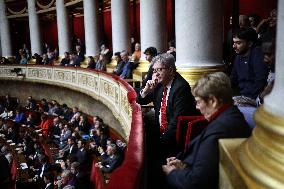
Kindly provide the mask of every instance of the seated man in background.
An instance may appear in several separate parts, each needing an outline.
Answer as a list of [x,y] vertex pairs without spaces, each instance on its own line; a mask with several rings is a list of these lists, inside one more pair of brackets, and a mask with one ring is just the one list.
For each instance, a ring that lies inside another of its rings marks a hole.
[[192,188],[213,189],[218,188],[219,164],[219,155],[218,140],[224,138],[238,138],[249,137],[251,131],[242,114],[232,102],[232,92],[229,78],[222,72],[215,73],[206,75],[199,79],[192,89],[192,93],[196,102],[196,108],[199,109],[209,123],[209,125],[204,129],[200,135],[196,137],[179,157],[171,157],[167,159],[167,164],[163,166],[163,170],[167,177],[167,181],[172,188]]
[[152,66],[153,68],[152,60],[157,54],[157,49],[154,47],[149,47],[144,51],[145,57],[145,59],[150,63],[148,71],[146,76],[143,80],[142,83],[142,87],[146,87],[145,86],[148,80],[152,80],[153,70]]
[[256,107],[255,100],[260,93],[265,87],[268,73],[268,69],[267,65],[263,61],[263,54],[260,47],[254,47],[257,37],[255,30],[251,28],[247,28],[245,29],[241,29],[233,35],[233,47],[237,55],[235,59],[232,72],[230,77],[231,81],[233,87],[238,87],[240,96],[234,97],[235,104],[245,104],[243,103],[255,105]]
[[123,70],[123,68],[125,63],[126,62],[122,61],[121,57],[120,52],[116,52],[114,55],[115,59],[117,63],[117,65],[113,72],[114,74],[120,76]]
[[107,157],[100,162],[96,163],[95,166],[100,168],[102,172],[106,173],[110,173],[121,164],[121,156],[120,158],[117,152],[117,146],[115,144],[111,144],[107,146],[107,150],[106,151],[107,153]]
[[128,54],[129,53],[125,50],[121,52],[121,56],[122,60],[124,63],[123,70],[122,68],[122,73],[120,75],[121,78],[124,79],[128,79],[132,78],[132,73],[134,65],[134,63],[129,60]]

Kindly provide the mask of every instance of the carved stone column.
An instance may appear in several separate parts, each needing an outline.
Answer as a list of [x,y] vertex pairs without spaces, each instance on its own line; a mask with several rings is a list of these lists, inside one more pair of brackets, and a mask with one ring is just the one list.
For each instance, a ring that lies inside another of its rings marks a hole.
[[63,56],[65,52],[70,52],[71,48],[70,34],[69,31],[70,31],[69,26],[68,19],[68,15],[64,2],[64,0],[56,0],[56,6],[57,22],[58,36],[59,54],[60,57],[64,57]]
[[0,0],[0,30],[2,52],[2,56],[8,57],[12,57],[12,50],[10,34],[9,22],[7,17],[6,14],[6,6],[4,0]]
[[144,53],[145,49],[152,46],[157,48],[158,52],[164,52],[167,48],[167,41],[166,34],[167,36],[166,27],[166,1],[162,0],[140,0],[140,20],[141,46],[141,50],[142,54],[139,66],[134,72],[133,79],[142,80],[145,74],[148,70],[149,64],[145,59]]
[[[256,124],[251,137],[249,139],[231,143],[234,141],[221,141],[220,156],[220,180],[223,185],[221,188],[234,188],[228,185],[236,186],[240,183],[242,183],[240,187],[233,187],[236,188],[284,188],[284,108],[283,94],[284,92],[284,63],[284,56],[283,52],[284,37],[282,34],[284,31],[284,25],[283,21],[284,17],[284,1],[278,1],[278,19],[277,28],[276,51],[276,70],[275,74],[276,76],[274,86],[272,92],[264,98],[264,105],[257,110],[254,116]],[[224,184],[224,180],[228,182],[228,180],[232,180],[230,184]]]
[[84,18],[85,34],[86,54],[88,56],[94,56],[98,54],[100,52],[99,47],[100,46],[99,41],[99,34],[100,28],[98,28],[98,16],[99,12],[98,8],[98,1],[90,0],[85,0],[83,1],[84,9]]
[[120,52],[123,50],[130,50],[130,4],[129,0],[111,0],[112,30],[112,38],[113,52]]
[[202,74],[220,70],[220,66],[222,65],[222,44],[223,12],[222,1],[203,0],[201,1],[177,0],[179,1],[175,1],[175,16],[176,38],[176,64],[179,69],[178,69],[190,84],[194,84],[196,80],[198,80]]
[[36,53],[40,55],[42,54],[41,44],[40,29],[39,24],[39,20],[38,16],[36,12],[36,0],[28,0],[28,5],[29,23],[30,34],[31,48],[31,53],[32,55]]

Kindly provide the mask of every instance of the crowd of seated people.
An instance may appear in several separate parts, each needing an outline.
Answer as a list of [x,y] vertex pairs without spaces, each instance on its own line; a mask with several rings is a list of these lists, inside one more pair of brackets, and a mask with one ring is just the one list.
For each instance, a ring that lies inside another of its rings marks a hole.
[[[1,158],[5,160],[0,163],[3,170],[8,161],[9,168],[14,160],[19,154],[23,155],[24,161],[27,165],[27,179],[16,182],[17,188],[25,188],[29,187],[36,188],[56,187],[61,188],[66,188],[70,187],[79,188],[91,188],[90,179],[90,174],[92,162],[94,158],[99,162],[102,173],[110,173],[116,169],[122,162],[126,144],[120,140],[110,139],[109,128],[100,117],[94,116],[91,120],[76,107],[71,109],[65,104],[61,105],[56,101],[52,99],[49,103],[45,98],[38,101],[29,96],[25,104],[20,104],[19,101],[7,95],[0,98],[1,111],[0,114],[0,129],[1,137],[7,141],[11,141],[17,148],[17,152],[13,153],[6,145],[1,146]],[[7,187],[11,180],[9,175],[7,182]]]

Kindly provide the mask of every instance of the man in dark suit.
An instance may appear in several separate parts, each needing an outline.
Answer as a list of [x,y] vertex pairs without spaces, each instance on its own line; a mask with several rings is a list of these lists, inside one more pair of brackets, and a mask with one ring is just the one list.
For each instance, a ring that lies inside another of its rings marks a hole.
[[122,73],[125,62],[123,61],[122,60],[120,52],[116,52],[114,55],[115,59],[117,63],[117,67],[114,69],[113,73],[116,75],[120,76]]
[[63,149],[59,150],[59,158],[65,158],[70,155],[76,155],[78,150],[78,148],[75,142],[76,140],[76,138],[74,137],[69,137],[67,140],[67,144]]
[[43,174],[44,183],[46,184],[44,189],[54,189],[54,177],[53,173],[49,172],[47,172]]
[[[149,133],[151,136],[160,138],[160,142],[161,146],[160,150],[163,150],[166,154],[162,155],[173,155],[178,150],[176,144],[176,129],[178,118],[178,116],[195,115],[196,111],[193,97],[191,94],[191,88],[187,82],[180,74],[176,72],[175,61],[174,57],[170,54],[165,53],[156,56],[152,61],[153,67],[153,76],[151,80],[148,80],[144,88],[140,92],[138,99],[139,104],[147,104],[153,101],[155,112],[155,125],[153,129]],[[163,112],[162,108],[166,108],[166,111]],[[162,114],[166,112],[166,117]]]
[[124,63],[124,67],[123,65],[122,71],[120,75],[121,78],[124,79],[128,79],[132,78],[132,74],[134,66],[134,63],[129,60],[128,53],[126,50],[123,50],[120,55],[121,55],[122,60]]
[[82,189],[89,189],[91,188],[90,177],[89,173],[82,171],[81,167],[79,162],[73,162],[70,169],[75,178],[75,188]]
[[106,151],[107,153],[107,157],[100,162],[96,163],[95,166],[100,168],[102,172],[106,173],[110,173],[121,164],[121,159],[118,154],[117,151],[117,146],[115,144],[111,144],[107,146],[107,150]]
[[148,165],[149,187],[158,188],[163,188],[162,184],[166,182],[161,178],[157,178],[156,175],[162,175],[161,165],[166,158],[176,154],[179,149],[176,142],[176,129],[179,115],[180,116],[196,115],[195,105],[193,96],[191,94],[191,88],[187,82],[180,74],[176,72],[175,59],[171,54],[163,53],[165,54],[160,54],[154,57],[152,61],[152,66],[153,74],[152,79],[148,80],[144,88],[140,92],[138,98],[138,103],[143,104],[154,103],[155,115],[154,125],[151,121],[145,122],[146,141],[147,161],[146,159]]
[[79,139],[77,143],[78,149],[78,150],[76,154],[78,162],[83,166],[85,166],[88,162],[88,155],[89,155],[87,151],[85,146],[86,144],[86,142],[84,140],[80,139],[80,141]]

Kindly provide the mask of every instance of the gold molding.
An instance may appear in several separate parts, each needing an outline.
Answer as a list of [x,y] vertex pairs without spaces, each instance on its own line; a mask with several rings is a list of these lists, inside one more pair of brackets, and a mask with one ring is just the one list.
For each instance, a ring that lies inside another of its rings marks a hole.
[[240,146],[239,153],[240,163],[246,175],[252,180],[258,183],[259,188],[284,188],[284,125],[284,118],[272,114],[266,111],[264,107],[260,107],[255,114],[255,119],[257,126],[254,130],[252,135],[245,143]]
[[18,11],[14,11],[7,7],[8,12],[14,15],[20,15],[24,14],[27,10],[27,7],[24,7],[22,10]]
[[197,80],[201,78],[202,75],[216,72],[220,71],[224,71],[224,65],[217,65],[213,66],[205,66],[195,67],[181,68],[177,68],[177,70],[185,79],[191,86],[195,84]]
[[39,1],[36,1],[38,7],[40,7],[42,9],[48,9],[49,8],[54,4],[55,0],[51,0],[51,2],[49,4],[45,5],[40,4]]

